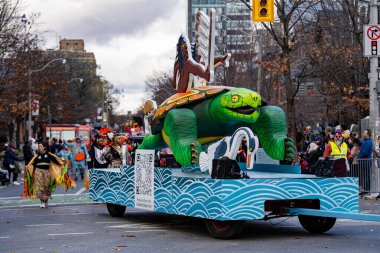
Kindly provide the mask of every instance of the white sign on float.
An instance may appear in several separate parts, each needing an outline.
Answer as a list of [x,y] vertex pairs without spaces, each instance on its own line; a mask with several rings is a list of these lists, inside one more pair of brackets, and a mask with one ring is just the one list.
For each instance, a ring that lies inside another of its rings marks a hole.
[[279,165],[279,161],[273,159],[266,154],[263,148],[258,148],[256,155],[256,164],[272,164]]
[[137,149],[135,157],[135,165],[134,169],[135,175],[135,208],[139,208],[147,210],[151,210],[154,211],[154,150],[141,150]]
[[363,28],[363,38],[364,44],[363,42],[364,50],[364,56],[366,57],[370,57],[379,56],[380,54],[380,49],[378,49],[378,44],[380,43],[379,38],[380,40],[380,26],[378,25],[364,25]]

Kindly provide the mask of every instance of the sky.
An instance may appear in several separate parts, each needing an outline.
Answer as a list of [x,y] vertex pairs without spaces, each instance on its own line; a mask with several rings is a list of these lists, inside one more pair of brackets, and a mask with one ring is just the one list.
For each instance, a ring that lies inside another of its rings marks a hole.
[[176,51],[175,47],[180,34],[186,32],[186,0],[23,0],[22,7],[27,17],[34,13],[41,14],[37,20],[39,31],[44,32],[45,43],[40,46],[46,49],[58,49],[59,39],[83,39],[85,43],[85,51],[94,53],[99,68],[97,73],[116,87],[124,90],[123,95],[119,97],[120,106],[116,109],[116,113],[122,114],[130,110],[134,111],[144,100],[144,82],[147,78],[155,73],[173,68]]

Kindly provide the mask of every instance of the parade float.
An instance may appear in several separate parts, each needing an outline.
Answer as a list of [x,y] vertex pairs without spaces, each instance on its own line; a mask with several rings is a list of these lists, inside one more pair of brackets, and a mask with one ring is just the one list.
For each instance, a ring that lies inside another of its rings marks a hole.
[[[95,169],[90,171],[90,199],[107,203],[107,208],[111,216],[122,216],[127,207],[137,208],[170,214],[204,218],[208,230],[213,237],[226,239],[238,236],[243,229],[245,221],[266,220],[297,215],[302,226],[311,233],[324,233],[333,227],[337,218],[347,218],[380,221],[378,216],[359,213],[358,179],[346,177],[320,177],[313,175],[302,174],[299,165],[280,165],[279,161],[292,161],[296,159],[296,148],[293,140],[286,136],[286,123],[285,114],[281,108],[266,103],[257,92],[244,88],[220,86],[214,84],[214,68],[220,65],[228,66],[231,55],[214,56],[215,11],[211,10],[209,16],[202,12],[197,13],[196,40],[192,45],[185,35],[181,35],[177,44],[177,54],[174,70],[173,86],[178,92],[158,106],[152,101],[147,101],[144,110],[146,117],[145,122],[150,121],[150,127],[146,127],[147,134],[136,153],[135,165],[109,169]],[[183,167],[177,168],[164,168],[155,166],[156,152],[163,148],[170,148],[175,158]],[[247,157],[245,163],[239,163],[235,160],[240,144],[243,139],[247,142]]]

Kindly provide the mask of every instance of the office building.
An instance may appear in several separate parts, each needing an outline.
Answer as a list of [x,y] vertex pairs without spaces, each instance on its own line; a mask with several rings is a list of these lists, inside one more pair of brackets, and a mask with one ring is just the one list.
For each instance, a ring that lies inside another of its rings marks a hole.
[[[187,31],[189,39],[192,43],[194,41],[195,33],[195,22],[196,24],[195,16],[198,11],[202,11],[208,14],[210,9],[213,8],[217,11],[215,27],[216,29],[216,36],[215,40],[216,48],[216,54],[223,54],[227,52],[235,53],[244,51],[250,48],[252,43],[253,27],[251,20],[251,12],[247,6],[240,1],[234,0],[188,0],[187,19]],[[249,5],[250,5],[250,0],[246,0]]]

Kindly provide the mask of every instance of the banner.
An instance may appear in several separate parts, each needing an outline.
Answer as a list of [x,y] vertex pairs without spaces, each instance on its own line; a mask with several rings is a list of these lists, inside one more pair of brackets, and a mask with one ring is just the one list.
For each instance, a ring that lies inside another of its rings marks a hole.
[[139,208],[154,211],[154,150],[142,150],[136,149],[135,162],[135,208]]

